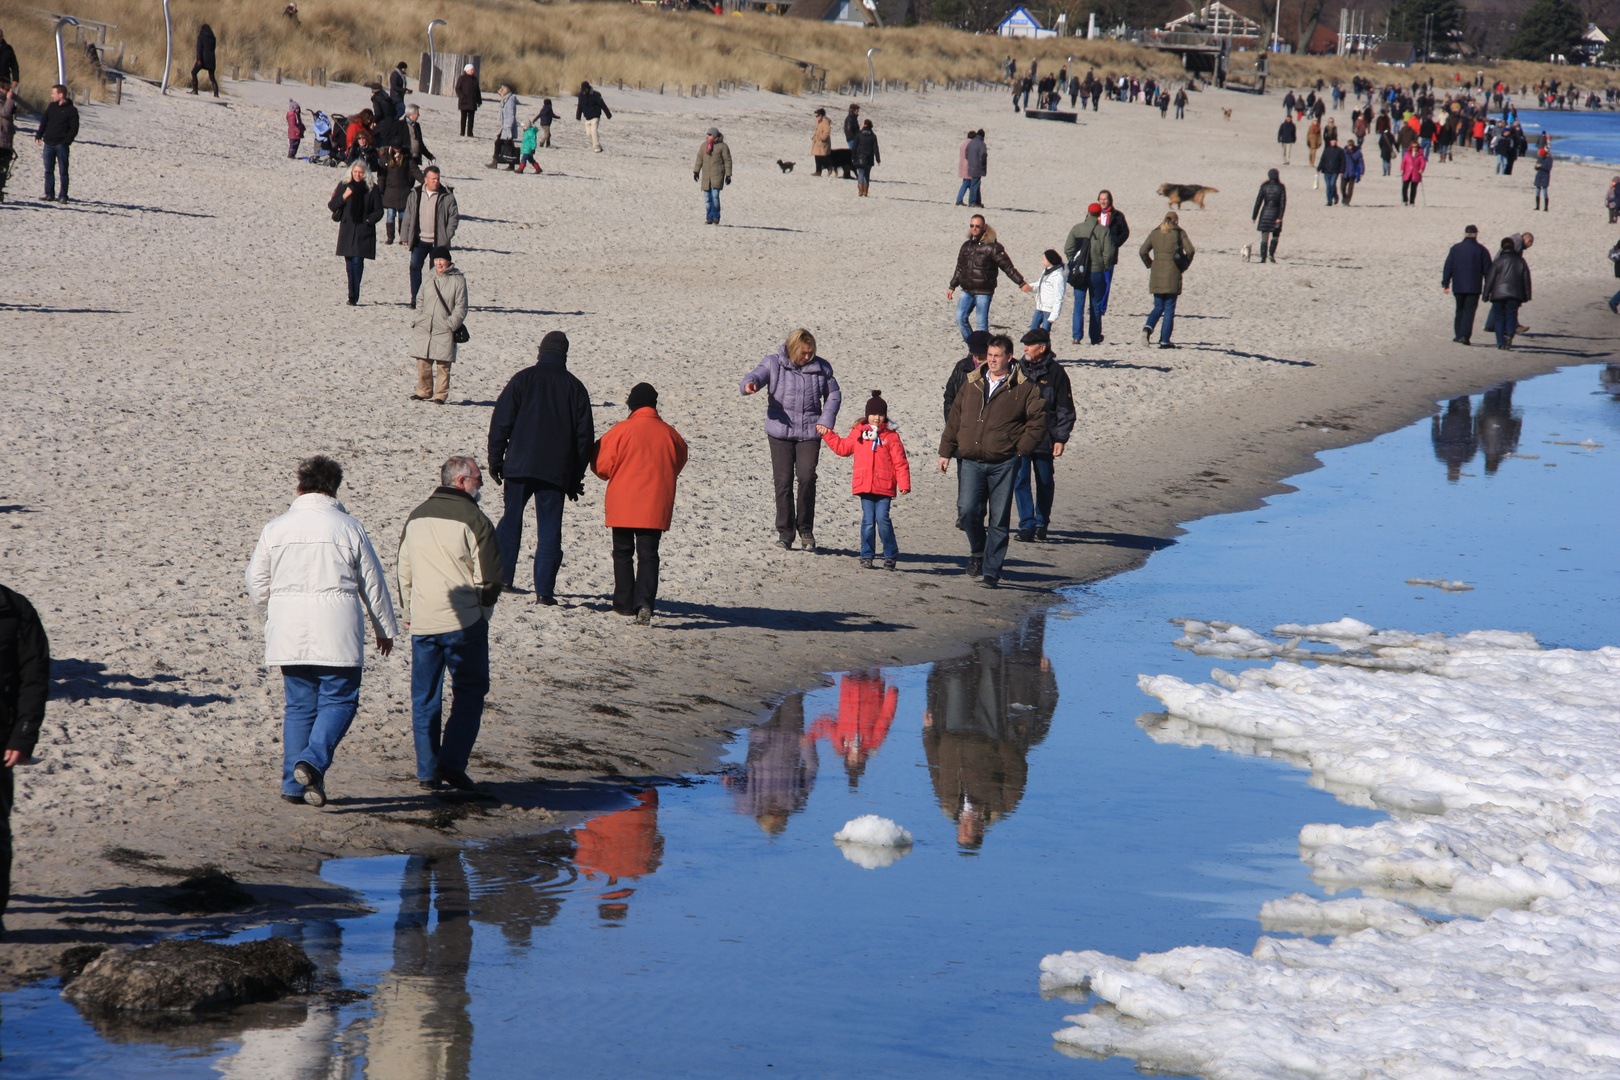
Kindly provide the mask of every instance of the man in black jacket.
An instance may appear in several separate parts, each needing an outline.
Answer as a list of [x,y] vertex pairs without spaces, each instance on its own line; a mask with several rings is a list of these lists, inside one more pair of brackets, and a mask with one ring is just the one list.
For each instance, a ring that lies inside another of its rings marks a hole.
[[587,82],[582,82],[577,102],[576,119],[585,121],[586,131],[594,152],[601,153],[602,149],[598,136],[599,120],[604,117],[611,119],[613,115],[599,92]]
[[50,655],[48,639],[36,611],[24,597],[0,585],[0,738],[4,739],[3,765],[0,769],[0,937],[4,934],[3,913],[9,897],[12,841],[9,819],[14,803],[14,767],[30,760],[42,724],[49,690]]
[[393,106],[393,118],[397,120],[403,120],[405,116],[405,95],[411,92],[408,87],[407,66],[407,61],[400,61],[390,75],[389,92],[390,101]]
[[964,292],[957,309],[958,328],[965,343],[974,329],[969,322],[969,314],[973,315],[979,330],[988,330],[988,312],[998,282],[998,273],[1004,273],[1026,292],[1031,292],[1033,288],[1016,269],[1010,258],[989,229],[983,215],[975,214],[970,220],[968,239],[962,245],[946,295],[948,300],[954,300],[958,287]]
[[[1076,414],[1069,377],[1051,350],[1049,331],[1037,328],[1026,333],[1022,339],[1024,358],[1020,365],[1025,378],[1036,385],[1044,401],[1047,422],[1045,432],[1033,452],[1022,457],[1013,487],[1020,518],[1017,539],[1022,542],[1046,542],[1055,491],[1054,458],[1062,455],[1075,423]],[[1031,477],[1035,481],[1032,498]]]
[[523,511],[531,497],[535,501],[537,528],[534,568],[535,591],[541,604],[556,606],[555,583],[562,558],[561,533],[564,496],[575,502],[584,491],[583,480],[595,441],[590,396],[581,382],[565,368],[570,343],[564,333],[554,330],[543,337],[536,364],[515,374],[498,398],[491,419],[488,439],[489,473],[498,485],[505,482],[504,513],[495,530],[503,565],[504,586],[512,588],[521,536]]
[[197,40],[195,61],[191,76],[191,88],[188,92],[195,96],[198,92],[198,73],[205,70],[208,74],[213,88],[213,96],[217,98],[220,94],[216,71],[216,38],[210,26],[205,23],[200,27]]
[[3,31],[0,31],[0,81],[16,84],[20,81],[20,71],[15,50],[5,39]]
[[970,353],[955,365],[945,387],[943,396],[944,412],[944,419],[948,422],[955,397],[971,374],[984,364],[991,335],[987,331],[975,330],[968,337],[967,346]]
[[853,104],[849,107],[843,122],[843,131],[848,149],[853,150],[855,140],[860,130],[859,104]]
[[1485,275],[1492,261],[1489,251],[1477,241],[1478,227],[1470,225],[1465,228],[1465,238],[1450,248],[1443,268],[1441,292],[1453,294],[1455,301],[1454,332],[1453,342],[1470,344],[1476,314]]
[[51,102],[46,108],[36,135],[36,145],[43,145],[46,202],[56,200],[55,187],[56,171],[60,172],[61,202],[69,202],[69,148],[79,131],[79,115],[75,105],[68,99],[65,85],[57,84],[51,88]]

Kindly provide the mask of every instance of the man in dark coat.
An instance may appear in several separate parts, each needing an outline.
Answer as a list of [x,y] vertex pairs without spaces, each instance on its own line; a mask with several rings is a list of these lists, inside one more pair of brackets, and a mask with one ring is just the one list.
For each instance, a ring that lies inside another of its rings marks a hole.
[[988,312],[998,281],[998,273],[1005,273],[1026,293],[1034,289],[1017,270],[1003,247],[995,239],[983,215],[971,216],[968,237],[960,249],[954,272],[947,289],[947,300],[954,300],[958,287],[964,292],[957,309],[958,327],[964,341],[968,340],[973,328],[969,322],[969,314],[973,315],[979,330],[988,330]]
[[1020,365],[1024,377],[1038,388],[1045,406],[1046,430],[1035,449],[1021,458],[1014,486],[1014,495],[1019,514],[1018,541],[1045,543],[1055,493],[1054,458],[1062,455],[1073,430],[1076,414],[1069,377],[1051,350],[1049,331],[1037,327],[1023,336],[1024,358]]
[[860,130],[859,104],[853,104],[849,107],[843,122],[843,132],[846,139],[847,148],[853,150],[854,142]]
[[407,86],[407,61],[400,61],[390,76],[388,93],[393,109],[392,117],[397,120],[403,120],[405,115],[405,95],[411,92]]
[[576,118],[585,122],[586,132],[594,152],[601,153],[602,149],[598,135],[599,120],[604,117],[611,119],[612,114],[600,93],[587,82],[583,82],[577,99]]
[[15,50],[5,39],[3,31],[0,31],[0,82],[6,82],[16,85],[20,80],[20,71]]
[[213,96],[217,98],[220,94],[216,71],[216,38],[210,26],[205,23],[200,28],[197,39],[195,60],[191,75],[191,88],[189,93],[195,96],[198,92],[198,73],[205,70],[208,74],[213,88]]
[[14,803],[14,767],[29,762],[43,722],[49,690],[50,660],[48,638],[36,611],[25,597],[0,585],[0,739],[4,739],[4,753],[0,770],[0,939],[4,935],[3,914],[9,897],[12,841],[9,819]]
[[59,170],[61,187],[60,202],[69,202],[69,165],[70,147],[79,131],[79,114],[74,104],[69,100],[65,86],[58,84],[51,88],[51,102],[46,108],[36,134],[36,144],[43,146],[45,185],[44,197],[46,201],[55,201],[55,178]]
[[553,330],[542,339],[536,364],[515,374],[498,398],[491,419],[488,438],[489,472],[497,484],[505,484],[504,513],[496,528],[506,588],[513,586],[525,506],[532,497],[536,506],[537,546],[534,562],[535,591],[540,604],[555,606],[555,582],[562,558],[561,534],[564,497],[575,502],[584,491],[583,480],[595,441],[590,397],[583,383],[566,369],[569,340],[563,332]]
[[944,390],[943,399],[945,421],[949,420],[954,399],[970,375],[984,364],[990,336],[987,331],[974,330],[969,336],[967,342],[969,354],[954,365]]
[[1478,228],[1473,225],[1467,225],[1464,239],[1451,247],[1444,264],[1442,278],[1442,292],[1453,294],[1455,301],[1454,332],[1453,342],[1470,344],[1476,314],[1485,275],[1492,262],[1488,249],[1477,241]]
[[464,137],[474,137],[474,119],[476,111],[482,103],[482,93],[479,79],[472,64],[467,64],[455,82],[454,89],[460,114],[460,135]]
[[1339,202],[1339,180],[1346,167],[1346,157],[1343,149],[1338,146],[1335,137],[1327,137],[1318,162],[1317,171],[1322,175],[1326,189],[1326,206],[1333,206]]

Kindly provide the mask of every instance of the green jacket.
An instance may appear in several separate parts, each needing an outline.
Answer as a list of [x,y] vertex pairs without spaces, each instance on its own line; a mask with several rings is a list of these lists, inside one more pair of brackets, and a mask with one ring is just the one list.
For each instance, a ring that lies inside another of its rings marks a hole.
[[722,137],[715,137],[713,151],[706,153],[700,145],[694,166],[694,178],[700,182],[700,190],[705,191],[723,189],[732,176],[732,157],[729,148]]
[[1079,241],[1083,238],[1090,237],[1089,261],[1092,274],[1105,272],[1116,263],[1117,255],[1116,247],[1108,229],[1102,225],[1096,215],[1088,215],[1086,219],[1071,229],[1065,242],[1064,255],[1066,263],[1073,260]]
[[1194,246],[1183,230],[1178,227],[1166,232],[1156,225],[1148,234],[1139,251],[1143,262],[1150,270],[1149,284],[1152,295],[1179,295],[1182,291],[1182,270],[1175,265],[1173,256],[1178,248],[1184,252],[1189,262],[1195,253]]

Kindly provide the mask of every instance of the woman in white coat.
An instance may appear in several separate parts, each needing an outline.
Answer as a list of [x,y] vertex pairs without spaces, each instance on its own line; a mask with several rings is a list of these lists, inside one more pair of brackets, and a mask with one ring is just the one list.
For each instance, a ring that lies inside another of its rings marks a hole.
[[1066,273],[1063,261],[1059,253],[1051,248],[1043,253],[1044,267],[1043,274],[1035,286],[1034,292],[1036,307],[1029,329],[1050,329],[1056,324],[1066,292]]
[[247,590],[265,620],[266,667],[281,667],[285,691],[283,799],[319,807],[326,803],[324,780],[336,749],[357,713],[368,616],[379,653],[386,657],[399,630],[380,562],[361,522],[347,514],[335,496],[343,477],[341,466],[328,456],[312,456],[299,464],[297,497],[288,511],[265,526],[246,572]]

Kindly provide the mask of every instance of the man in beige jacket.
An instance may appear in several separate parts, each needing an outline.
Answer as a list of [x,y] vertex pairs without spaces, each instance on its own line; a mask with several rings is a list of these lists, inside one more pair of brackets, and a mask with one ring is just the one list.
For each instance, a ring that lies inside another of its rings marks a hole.
[[[488,620],[502,587],[502,563],[493,525],[479,508],[483,478],[477,463],[469,457],[453,456],[442,467],[439,488],[407,518],[397,558],[402,617],[412,636],[412,686],[413,722],[418,782],[430,790],[443,782],[460,790],[477,790],[465,770],[481,724],[483,703],[489,687]],[[453,695],[449,719],[441,731],[442,682],[448,667]]]

